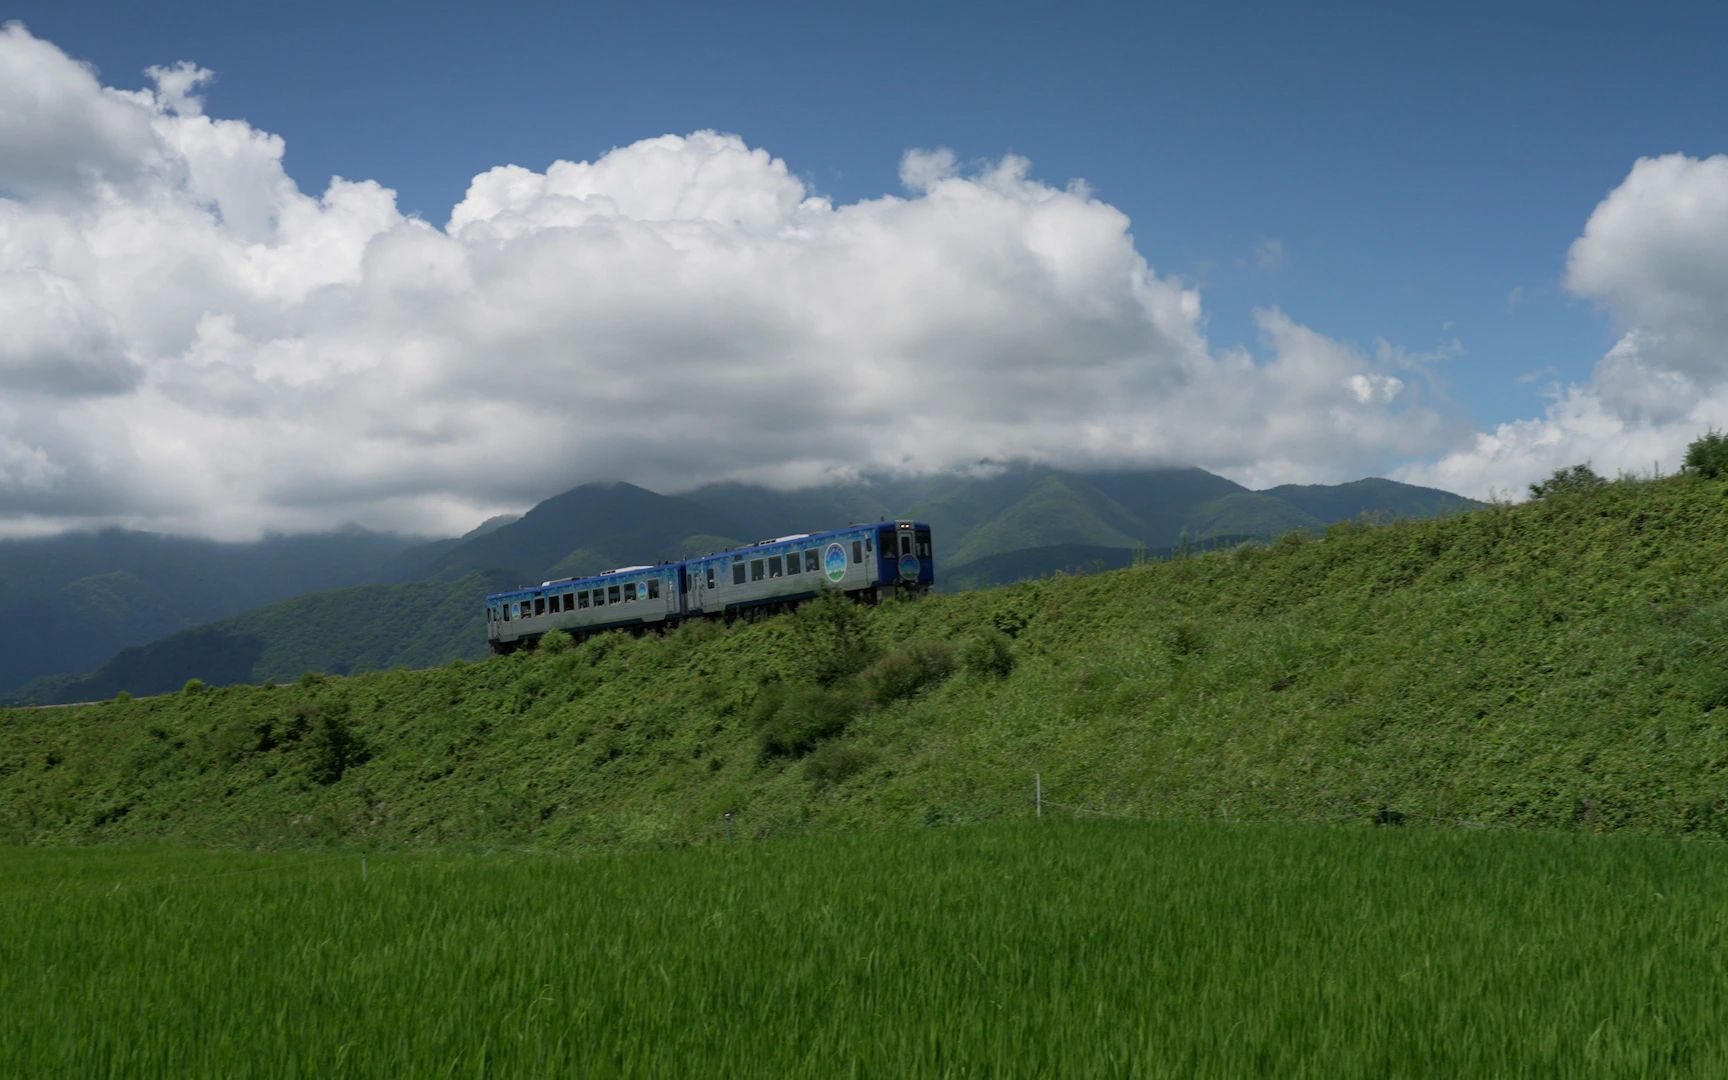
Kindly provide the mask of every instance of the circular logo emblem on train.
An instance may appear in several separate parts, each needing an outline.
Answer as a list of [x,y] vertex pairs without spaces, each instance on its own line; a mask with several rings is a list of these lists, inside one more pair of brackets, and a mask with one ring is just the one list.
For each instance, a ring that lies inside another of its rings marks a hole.
[[825,575],[831,582],[838,583],[844,578],[847,568],[847,561],[844,548],[840,543],[834,542],[827,546],[824,554],[823,563]]
[[919,559],[914,555],[906,554],[899,557],[898,572],[901,578],[908,581],[916,580],[919,575],[921,567]]

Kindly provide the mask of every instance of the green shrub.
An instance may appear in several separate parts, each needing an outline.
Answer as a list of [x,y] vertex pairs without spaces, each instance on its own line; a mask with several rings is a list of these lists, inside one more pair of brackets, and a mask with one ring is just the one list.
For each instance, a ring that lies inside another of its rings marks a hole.
[[1585,495],[1599,490],[1607,486],[1608,481],[1595,472],[1587,462],[1566,468],[1557,469],[1547,480],[1529,485],[1530,495],[1534,500],[1557,495]]
[[574,645],[574,639],[569,633],[563,630],[554,628],[548,631],[539,638],[537,647],[540,651],[550,654],[558,654],[568,650]]
[[874,763],[874,756],[865,750],[836,741],[827,741],[816,747],[804,760],[803,769],[805,778],[820,787],[826,787],[840,783],[862,771]]
[[1728,674],[1712,672],[1702,677],[1699,681],[1696,694],[1700,708],[1704,713],[1728,708]]
[[820,595],[802,606],[792,616],[791,629],[810,677],[820,685],[831,685],[863,669],[876,654],[869,637],[866,612],[838,590],[825,588]]
[[133,696],[129,691],[121,690],[115,695],[113,699],[115,703],[124,703],[133,700]]
[[979,676],[998,678],[1005,677],[1013,671],[1016,661],[1011,641],[1005,633],[993,628],[981,632],[970,638],[961,650],[960,661],[965,670]]
[[785,757],[799,758],[810,752],[820,742],[843,733],[858,707],[853,695],[838,687],[774,684],[763,689],[751,709],[751,722],[761,735],[760,751],[762,758]]
[[949,642],[913,641],[901,649],[876,661],[861,673],[860,680],[868,697],[878,705],[914,695],[924,688],[947,678],[958,666],[958,650]]
[[205,738],[204,743],[211,758],[220,764],[230,765],[252,754],[268,752],[277,746],[275,725],[270,718],[243,719],[232,721],[210,732]]
[[724,633],[726,628],[721,621],[714,619],[699,619],[687,620],[676,629],[669,640],[681,648],[688,649],[708,641]]
[[182,689],[182,693],[190,695],[201,694],[206,688],[204,682],[197,678],[191,678],[184,683]]
[[1163,635],[1165,646],[1172,656],[1178,658],[1197,656],[1204,653],[1207,647],[1205,632],[1199,623],[1189,620],[1180,620],[1169,625]]
[[1683,472],[1706,478],[1717,478],[1728,474],[1728,434],[1712,429],[1688,445],[1683,462]]
[[314,782],[324,785],[332,784],[341,778],[347,769],[363,762],[367,756],[365,747],[353,731],[346,716],[346,708],[333,704],[320,710],[311,718],[311,726],[305,741],[308,772]]

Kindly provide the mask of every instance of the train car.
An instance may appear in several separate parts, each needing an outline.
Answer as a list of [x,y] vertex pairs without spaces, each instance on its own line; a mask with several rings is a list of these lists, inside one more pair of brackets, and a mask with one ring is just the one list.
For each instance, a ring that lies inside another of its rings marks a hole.
[[858,524],[823,533],[782,536],[676,563],[626,567],[589,577],[560,579],[486,597],[488,636],[494,651],[507,652],[553,629],[562,629],[579,638],[602,630],[676,625],[683,618],[722,617],[788,608],[831,588],[861,599],[877,600],[901,591],[921,593],[934,584],[934,566],[930,526],[921,522],[901,520]]
[[827,587],[876,600],[898,590],[925,591],[934,583],[934,569],[929,525],[911,521],[865,523],[818,534],[792,534],[686,561],[686,612],[692,616],[731,615],[754,609],[781,607],[809,599]]
[[592,576],[558,579],[485,598],[488,636],[495,651],[507,651],[552,629],[562,629],[579,638],[601,630],[674,624],[683,616],[680,563],[668,563],[659,565],[623,567]]

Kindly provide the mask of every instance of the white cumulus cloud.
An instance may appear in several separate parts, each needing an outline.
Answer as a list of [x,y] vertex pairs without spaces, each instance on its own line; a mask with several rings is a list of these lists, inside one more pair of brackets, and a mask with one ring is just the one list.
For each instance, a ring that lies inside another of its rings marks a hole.
[[1420,363],[1383,343],[1370,355],[1269,310],[1256,313],[1263,340],[1257,352],[1213,348],[1198,292],[1148,265],[1123,214],[1078,183],[1047,185],[1017,156],[965,167],[948,150],[911,150],[900,163],[904,192],[838,205],[800,180],[779,157],[726,133],[669,134],[538,170],[508,163],[479,174],[442,226],[402,216],[388,187],[335,177],[321,194],[304,193],[282,169],[284,140],[210,111],[211,73],[188,61],[150,69],[151,90],[121,91],[14,23],[0,31],[0,491],[0,533],[111,523],[229,536],[343,523],[447,532],[590,478],[623,478],[667,491],[728,478],[793,486],[877,470],[941,470],[1020,460],[1078,466],[1192,462],[1257,482],[1347,479],[1448,444]]
[[1521,494],[1527,485],[1560,468],[1587,461],[1605,475],[1676,470],[1688,442],[1710,428],[1728,427],[1728,154],[1702,159],[1675,154],[1636,161],[1629,174],[1594,210],[1568,256],[1565,284],[1574,294],[1596,303],[1612,317],[1621,335],[1583,383],[1559,388],[1542,416],[1500,425],[1433,463],[1405,468],[1400,477],[1472,494]]

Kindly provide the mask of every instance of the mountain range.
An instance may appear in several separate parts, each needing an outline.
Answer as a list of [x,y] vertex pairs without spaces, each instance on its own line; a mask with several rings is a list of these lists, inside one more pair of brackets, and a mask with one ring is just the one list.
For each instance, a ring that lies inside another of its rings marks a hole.
[[14,700],[45,703],[170,690],[194,676],[216,684],[291,678],[306,670],[339,673],[396,666],[425,666],[486,653],[478,600],[489,590],[625,565],[679,558],[766,537],[880,518],[912,517],[932,524],[943,586],[971,588],[1057,572],[1109,568],[1176,550],[1261,539],[1363,516],[1385,519],[1438,516],[1479,505],[1457,495],[1376,478],[1338,485],[1288,485],[1257,492],[1194,467],[1087,473],[1028,467],[977,475],[863,480],[788,492],[740,484],[717,484],[672,497],[620,482],[586,484],[545,500],[518,518],[495,518],[462,537],[427,542],[354,530],[322,536],[272,538],[249,546],[115,532],[0,543],[0,613],[0,687],[15,686]]

